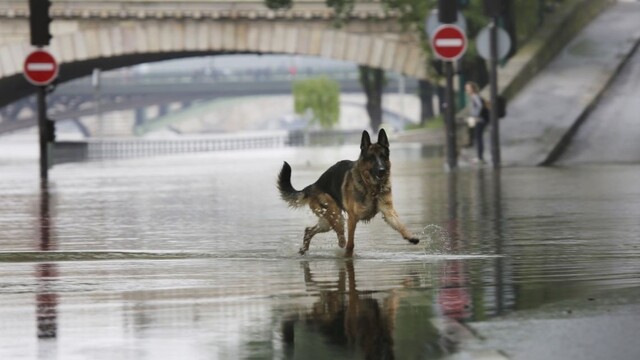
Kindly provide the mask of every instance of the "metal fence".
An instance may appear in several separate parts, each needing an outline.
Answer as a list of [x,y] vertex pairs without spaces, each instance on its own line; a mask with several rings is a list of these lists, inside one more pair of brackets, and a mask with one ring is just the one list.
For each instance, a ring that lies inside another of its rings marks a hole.
[[337,146],[347,144],[359,144],[361,131],[292,131],[266,135],[239,136],[187,139],[116,139],[56,142],[53,149],[53,156],[54,164],[73,162],[146,157],[173,154],[257,149],[305,146]]

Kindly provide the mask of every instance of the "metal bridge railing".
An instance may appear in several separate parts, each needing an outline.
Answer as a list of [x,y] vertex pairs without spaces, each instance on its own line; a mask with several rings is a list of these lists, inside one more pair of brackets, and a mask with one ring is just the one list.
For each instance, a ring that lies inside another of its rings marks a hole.
[[360,130],[346,131],[331,130],[327,131],[301,131],[281,132],[263,135],[241,136],[194,139],[116,139],[77,141],[63,141],[55,143],[53,153],[54,164],[73,162],[134,158],[176,154],[225,151],[306,146],[335,146],[357,143],[361,134]]

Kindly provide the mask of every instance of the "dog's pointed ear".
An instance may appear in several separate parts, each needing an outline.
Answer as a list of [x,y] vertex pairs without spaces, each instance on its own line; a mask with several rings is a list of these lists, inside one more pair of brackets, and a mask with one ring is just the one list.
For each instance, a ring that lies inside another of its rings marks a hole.
[[380,129],[378,134],[378,138],[377,143],[387,148],[389,147],[389,142],[386,133],[384,129]]
[[362,134],[361,143],[360,147],[363,151],[367,149],[371,144],[371,140],[369,134],[365,129]]

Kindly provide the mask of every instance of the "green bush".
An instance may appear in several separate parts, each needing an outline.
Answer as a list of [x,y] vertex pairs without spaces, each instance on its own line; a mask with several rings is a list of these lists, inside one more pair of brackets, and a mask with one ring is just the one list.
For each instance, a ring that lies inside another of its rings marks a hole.
[[293,84],[294,108],[295,112],[300,115],[310,115],[310,124],[318,124],[325,129],[329,129],[339,122],[340,108],[339,101],[340,91],[339,82],[325,77],[318,77],[309,79],[296,81]]

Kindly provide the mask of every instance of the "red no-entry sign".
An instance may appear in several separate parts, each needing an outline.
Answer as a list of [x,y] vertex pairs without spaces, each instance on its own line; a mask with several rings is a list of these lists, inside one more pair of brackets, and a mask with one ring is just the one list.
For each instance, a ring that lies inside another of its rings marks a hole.
[[431,40],[431,45],[434,52],[441,60],[448,61],[454,61],[461,57],[465,53],[467,45],[467,39],[465,33],[457,25],[445,24],[436,29]]
[[30,53],[26,58],[23,66],[24,74],[27,80],[34,85],[39,86],[45,86],[51,83],[57,77],[59,68],[55,58],[48,52],[39,48]]

